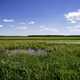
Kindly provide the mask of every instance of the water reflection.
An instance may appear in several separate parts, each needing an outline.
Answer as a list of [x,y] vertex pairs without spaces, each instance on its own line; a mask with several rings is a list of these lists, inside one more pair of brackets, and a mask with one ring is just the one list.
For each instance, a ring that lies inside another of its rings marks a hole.
[[12,50],[6,49],[1,49],[0,51],[1,53],[14,54],[24,53],[32,55],[46,55],[47,53],[48,52],[44,49],[35,49],[29,48],[27,49],[10,49]]

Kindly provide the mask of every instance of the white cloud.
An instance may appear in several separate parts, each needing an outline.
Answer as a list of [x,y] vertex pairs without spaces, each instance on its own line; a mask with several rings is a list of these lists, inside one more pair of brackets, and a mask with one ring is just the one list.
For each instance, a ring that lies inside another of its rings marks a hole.
[[80,32],[80,29],[76,28],[70,28],[69,30],[70,34],[71,32],[75,33]]
[[22,22],[18,24],[24,25],[27,23],[24,22]]
[[10,25],[10,27],[14,28],[16,26],[14,25]]
[[68,21],[72,23],[76,23],[80,21],[80,9],[76,10],[78,11],[69,12],[64,15],[67,20]]
[[0,25],[0,28],[4,27],[2,26],[4,25]]
[[49,27],[41,26],[40,27],[40,31],[49,31],[54,32],[58,32],[58,29]]
[[3,22],[14,22],[14,19],[3,19]]
[[41,28],[41,29],[46,27],[47,26],[43,25],[39,27]]
[[26,30],[28,28],[25,26],[21,26],[16,28],[16,29],[22,30]]
[[80,25],[78,23],[78,25],[67,27],[67,30],[70,32],[80,32]]
[[35,21],[31,21],[27,24],[35,24]]

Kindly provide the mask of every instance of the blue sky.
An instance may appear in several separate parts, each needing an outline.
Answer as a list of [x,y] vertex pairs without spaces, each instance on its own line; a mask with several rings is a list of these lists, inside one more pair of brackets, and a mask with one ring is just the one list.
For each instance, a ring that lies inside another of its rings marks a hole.
[[76,34],[80,35],[80,0],[0,0],[0,35],[30,35],[34,34],[36,35],[41,34],[56,35],[54,34],[58,35],[62,34],[67,35],[72,35],[72,34],[76,35]]

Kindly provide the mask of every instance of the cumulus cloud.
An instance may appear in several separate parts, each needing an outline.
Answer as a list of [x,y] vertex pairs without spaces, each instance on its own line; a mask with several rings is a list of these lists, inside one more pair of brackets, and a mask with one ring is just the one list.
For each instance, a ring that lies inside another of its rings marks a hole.
[[54,28],[47,27],[43,26],[40,26],[40,31],[49,31],[54,32],[58,32],[58,29]]
[[35,21],[31,21],[27,24],[35,24]]
[[3,22],[14,22],[14,19],[3,19]]
[[67,20],[68,21],[72,23],[78,23],[76,22],[80,21],[80,9],[76,10],[78,11],[69,12],[64,15]]
[[4,27],[2,26],[4,25],[0,25],[0,28]]

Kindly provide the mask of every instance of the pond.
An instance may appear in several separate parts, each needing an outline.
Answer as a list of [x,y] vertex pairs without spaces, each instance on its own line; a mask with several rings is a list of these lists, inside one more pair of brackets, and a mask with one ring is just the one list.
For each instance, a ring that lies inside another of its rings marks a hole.
[[32,55],[46,55],[47,53],[48,52],[44,49],[38,49],[40,48],[36,49],[29,48],[27,49],[10,49],[12,50],[6,49],[0,50],[1,53],[14,54],[24,53]]

